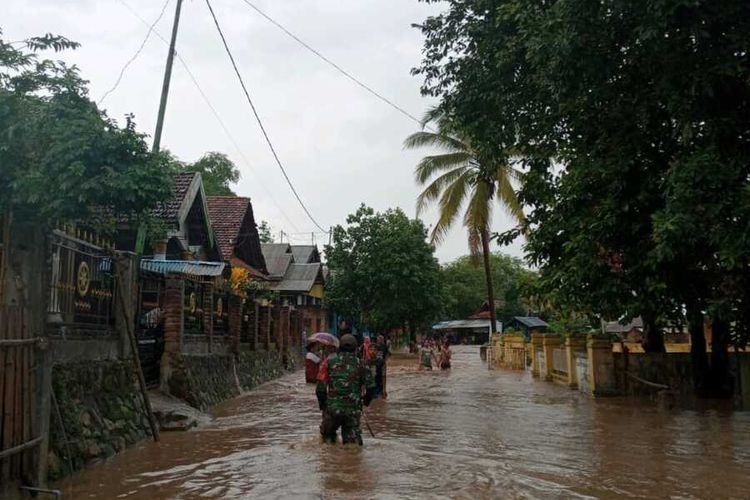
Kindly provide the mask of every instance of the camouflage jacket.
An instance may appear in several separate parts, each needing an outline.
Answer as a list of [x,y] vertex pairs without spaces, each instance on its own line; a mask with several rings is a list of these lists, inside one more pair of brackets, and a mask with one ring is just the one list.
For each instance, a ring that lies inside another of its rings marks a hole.
[[329,356],[321,365],[318,375],[318,392],[327,392],[326,408],[330,413],[345,415],[352,415],[361,413],[363,401],[363,392],[366,388],[371,390],[376,386],[371,372],[354,353],[339,353]]

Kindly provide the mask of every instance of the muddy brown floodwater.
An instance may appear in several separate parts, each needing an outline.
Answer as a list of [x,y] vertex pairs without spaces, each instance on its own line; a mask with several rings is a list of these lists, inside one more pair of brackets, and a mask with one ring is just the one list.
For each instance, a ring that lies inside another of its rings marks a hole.
[[265,385],[216,409],[214,422],[187,433],[163,434],[161,443],[146,442],[74,476],[59,485],[67,499],[318,498],[746,498],[750,497],[750,413],[663,410],[621,399],[593,399],[566,388],[532,380],[528,373],[489,371],[480,361],[477,347],[455,347],[451,372],[416,372],[396,365],[388,372],[389,400],[374,402],[367,413],[376,438],[366,434],[364,448],[321,445],[317,429],[319,416],[312,386],[305,385],[301,371]]

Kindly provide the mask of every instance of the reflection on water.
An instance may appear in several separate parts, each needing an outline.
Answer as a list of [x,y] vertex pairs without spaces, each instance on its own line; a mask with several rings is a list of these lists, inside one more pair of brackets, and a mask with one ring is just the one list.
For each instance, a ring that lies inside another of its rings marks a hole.
[[532,381],[527,373],[488,370],[480,361],[477,347],[455,347],[452,372],[418,372],[394,366],[388,374],[389,400],[374,402],[366,414],[376,437],[372,438],[363,424],[364,448],[322,445],[318,435],[319,416],[313,388],[304,384],[302,373],[290,375],[216,408],[216,419],[209,425],[187,433],[163,434],[160,444],[147,442],[70,478],[60,485],[65,498],[101,498],[156,499],[293,497],[298,498],[611,498],[620,497],[659,498],[747,498],[750,484],[750,413],[667,411],[621,399],[594,400],[563,387]]

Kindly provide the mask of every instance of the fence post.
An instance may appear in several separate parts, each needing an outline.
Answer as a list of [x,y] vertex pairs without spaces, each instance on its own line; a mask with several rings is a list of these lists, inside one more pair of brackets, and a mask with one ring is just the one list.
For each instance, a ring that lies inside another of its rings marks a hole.
[[545,381],[553,381],[554,359],[554,350],[561,342],[559,337],[554,334],[544,334],[542,340],[542,344],[544,360],[544,372],[540,374]]
[[612,342],[609,336],[589,334],[587,338],[587,345],[589,365],[589,375],[590,379],[589,386],[590,393],[595,396],[610,395],[616,393],[616,387],[614,369],[614,357],[612,351]]
[[566,339],[565,343],[567,359],[568,373],[568,386],[572,389],[576,389],[578,385],[578,378],[576,358],[576,353],[585,350],[586,346],[586,339],[574,334],[569,334]]
[[37,373],[39,378],[37,382],[37,413],[36,417],[38,424],[38,435],[42,440],[36,452],[37,457],[36,464],[36,486],[43,487],[47,486],[48,466],[49,434],[49,427],[51,411],[51,385],[52,363],[48,343],[45,341],[37,345],[35,356],[35,361],[38,369]]
[[542,355],[541,359],[539,355],[542,349],[543,334],[537,333],[531,333],[531,358],[532,363],[531,364],[532,376],[538,378],[542,376],[540,372],[542,367],[540,367],[540,359],[544,360]]

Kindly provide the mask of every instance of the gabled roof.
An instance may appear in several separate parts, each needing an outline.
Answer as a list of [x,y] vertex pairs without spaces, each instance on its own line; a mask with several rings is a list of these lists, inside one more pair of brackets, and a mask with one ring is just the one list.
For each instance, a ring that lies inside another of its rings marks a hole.
[[222,257],[225,262],[230,261],[237,241],[241,226],[247,211],[250,202],[249,198],[239,197],[208,197],[209,218],[215,233],[217,246]]
[[291,251],[291,246],[287,243],[265,243],[261,245],[262,252],[266,262],[266,266],[269,276],[279,278],[283,277],[286,273],[288,268],[294,261],[294,257]]
[[165,222],[170,222],[179,223],[179,218],[180,210],[185,202],[197,177],[200,181],[200,174],[193,172],[179,172],[174,177],[174,186],[173,195],[168,201],[161,203],[151,211],[153,215],[165,220]]
[[[173,196],[167,201],[158,205],[151,210],[152,215],[161,219],[171,227],[169,237],[176,237],[185,250],[189,245],[189,227],[193,223],[189,223],[189,217],[193,214],[191,220],[198,215],[197,208],[201,213],[201,225],[204,226],[206,238],[210,247],[214,246],[214,233],[208,215],[208,207],[203,186],[201,174],[196,172],[178,172],[174,177],[174,183]],[[195,203],[200,203],[200,207],[194,207]]]
[[299,264],[312,263],[320,262],[320,256],[316,245],[292,245],[291,248],[294,258],[294,262]]
[[301,264],[292,263],[288,268],[282,280],[271,284],[270,288],[277,291],[296,292],[309,292],[318,280],[323,281],[321,263]]
[[516,316],[512,319],[529,328],[549,327],[549,324],[537,317],[530,317]]

